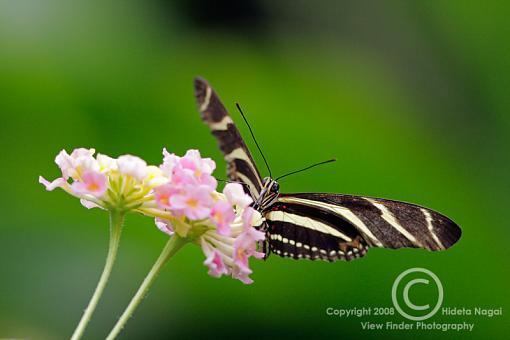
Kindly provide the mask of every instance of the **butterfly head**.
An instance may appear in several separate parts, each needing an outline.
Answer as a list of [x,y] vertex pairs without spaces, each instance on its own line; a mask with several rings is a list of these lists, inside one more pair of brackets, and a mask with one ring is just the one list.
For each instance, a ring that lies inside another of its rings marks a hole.
[[273,193],[278,194],[279,192],[279,183],[275,180],[270,177],[265,177],[262,182],[263,186],[263,188]]
[[260,211],[262,211],[273,204],[277,200],[279,193],[279,184],[273,179],[269,177],[265,177],[262,182],[262,187],[259,198],[255,201],[254,208]]

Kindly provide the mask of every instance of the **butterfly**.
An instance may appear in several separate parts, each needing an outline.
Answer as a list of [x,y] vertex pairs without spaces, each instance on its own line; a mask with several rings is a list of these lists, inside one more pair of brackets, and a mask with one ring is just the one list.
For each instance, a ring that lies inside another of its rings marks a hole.
[[256,166],[252,156],[234,122],[212,87],[203,78],[195,78],[195,96],[202,119],[207,124],[218,143],[227,164],[227,174],[230,181],[243,184],[244,189],[253,199],[252,206],[262,214],[264,221],[257,228],[267,233],[263,246],[267,258],[270,253],[295,259],[320,259],[328,261],[345,260],[349,261],[364,256],[370,247],[397,248],[422,248],[432,251],[437,251],[447,249],[457,242],[461,236],[461,229],[457,224],[447,217],[435,211],[418,205],[386,199],[330,193],[298,193],[288,194],[280,193],[278,181],[270,177],[262,178]]

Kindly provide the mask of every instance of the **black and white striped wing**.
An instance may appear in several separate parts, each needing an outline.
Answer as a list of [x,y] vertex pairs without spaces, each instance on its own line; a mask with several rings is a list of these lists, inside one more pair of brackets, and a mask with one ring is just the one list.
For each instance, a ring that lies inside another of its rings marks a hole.
[[461,236],[461,229],[447,217],[429,209],[412,204],[383,199],[337,194],[303,193],[299,194],[281,194],[278,200],[265,214],[268,225],[267,240],[270,251],[284,257],[332,260],[350,260],[363,256],[369,247],[400,248],[423,248],[431,251],[444,250],[453,245]]
[[228,112],[213,89],[204,79],[195,78],[195,94],[199,110],[204,121],[208,125],[216,139],[227,163],[227,174],[230,180],[245,183],[244,187],[246,192],[251,195],[254,200],[259,197],[262,184],[262,180],[251,155],[240,134]]

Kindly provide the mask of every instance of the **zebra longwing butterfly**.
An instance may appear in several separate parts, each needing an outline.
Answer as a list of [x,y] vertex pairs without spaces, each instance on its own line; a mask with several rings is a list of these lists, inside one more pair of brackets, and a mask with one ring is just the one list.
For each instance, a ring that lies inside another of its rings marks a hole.
[[261,178],[252,156],[228,112],[215,92],[204,79],[195,78],[195,94],[199,110],[204,121],[209,127],[216,139],[227,163],[228,177],[231,181],[241,182],[254,201],[253,205],[266,219],[259,228],[267,233],[264,247],[267,256],[271,252],[283,257],[288,257],[296,259],[350,260],[364,256],[370,247],[399,248],[422,248],[432,251],[444,250],[450,247],[458,241],[461,235],[461,230],[458,225],[442,214],[417,205],[385,199],[340,194],[314,193],[280,194],[278,183],[270,177]]

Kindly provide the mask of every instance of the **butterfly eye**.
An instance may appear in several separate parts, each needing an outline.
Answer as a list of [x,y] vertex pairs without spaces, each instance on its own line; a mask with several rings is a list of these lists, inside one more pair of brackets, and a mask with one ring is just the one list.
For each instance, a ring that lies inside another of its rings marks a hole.
[[275,193],[278,193],[279,191],[279,184],[276,182],[275,181],[271,188],[271,191]]

